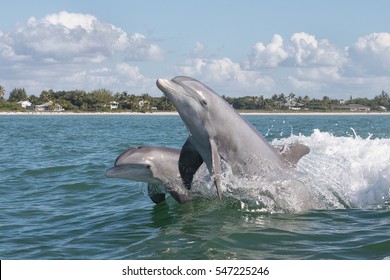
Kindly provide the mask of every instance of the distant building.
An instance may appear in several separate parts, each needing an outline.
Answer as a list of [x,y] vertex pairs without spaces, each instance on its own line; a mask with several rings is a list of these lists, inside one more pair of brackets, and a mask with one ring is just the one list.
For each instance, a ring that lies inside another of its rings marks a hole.
[[284,107],[288,107],[289,110],[301,110],[304,105],[304,104],[296,102],[296,101],[291,100],[287,100],[287,102],[281,105]]
[[29,109],[32,105],[32,103],[28,101],[20,101],[16,103],[18,104],[23,108]]
[[48,111],[51,105],[52,107],[53,103],[54,102],[50,101],[43,104],[37,105],[35,105],[35,110],[38,111]]
[[348,104],[350,105],[341,106],[338,108],[342,110],[353,111],[370,111],[371,109],[372,108],[363,105],[357,104]]
[[146,100],[140,100],[138,103],[139,107],[142,108],[145,106],[146,106],[150,103]]
[[37,105],[35,107],[36,112],[37,111],[48,111],[50,110],[58,112],[66,110],[61,106],[62,105],[56,104],[54,106],[52,101],[50,101],[43,104]]
[[66,111],[65,110],[61,105],[57,104],[55,104],[53,110],[54,111],[58,112],[62,111]]
[[111,101],[110,103],[110,107],[111,111],[113,109],[118,109],[119,103],[115,101]]

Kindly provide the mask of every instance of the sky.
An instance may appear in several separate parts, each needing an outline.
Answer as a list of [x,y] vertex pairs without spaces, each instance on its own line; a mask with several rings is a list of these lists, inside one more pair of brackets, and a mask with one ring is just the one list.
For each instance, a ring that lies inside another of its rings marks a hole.
[[390,0],[363,1],[359,0],[296,1],[268,0],[201,0],[193,1],[163,0],[122,1],[116,0],[65,0],[8,1],[0,0],[2,11],[0,19],[0,85],[6,89],[6,96],[15,88],[25,88],[28,95],[39,95],[44,90],[70,90],[77,89],[89,91],[104,88],[116,93],[125,91],[137,95],[145,93],[155,96],[162,96],[155,84],[156,79],[185,75],[198,79],[220,94],[233,97],[244,96],[269,96],[282,93],[321,99],[325,96],[336,99],[345,99],[361,97],[372,98],[383,91],[390,92]]

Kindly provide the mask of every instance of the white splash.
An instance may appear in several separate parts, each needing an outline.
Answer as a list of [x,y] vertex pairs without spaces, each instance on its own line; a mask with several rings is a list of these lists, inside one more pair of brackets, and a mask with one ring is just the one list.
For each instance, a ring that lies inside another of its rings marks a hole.
[[273,144],[301,143],[307,145],[310,149],[310,153],[302,158],[298,163],[297,170],[301,174],[305,184],[309,184],[313,192],[317,197],[323,199],[327,208],[332,207],[338,208],[338,202],[341,206],[348,207],[355,207],[362,208],[380,206],[388,202],[390,198],[390,139],[372,139],[371,135],[365,139],[358,136],[355,130],[351,129],[354,136],[348,137],[338,137],[326,132],[321,132],[317,129],[309,136],[291,136],[287,138],[273,141]]
[[[239,205],[240,211],[251,212],[283,213],[288,212],[292,213],[318,209],[373,208],[390,208],[390,139],[373,139],[371,135],[364,139],[359,136],[355,130],[351,129],[351,136],[343,137],[337,137],[329,133],[315,129],[310,136],[292,135],[288,138],[276,139],[270,143],[275,146],[286,145],[294,143],[300,143],[306,145],[310,148],[310,153],[304,156],[298,163],[296,168],[283,175],[278,174],[249,179],[239,178],[233,175],[228,165],[223,161],[222,187],[223,199],[221,203]],[[215,186],[204,164],[196,174],[191,191],[193,198],[202,198],[217,199]]]
[[[372,139],[372,135],[363,140],[352,128],[352,136],[344,137],[337,137],[329,133],[320,131],[316,128],[310,136],[295,135],[273,141],[271,145],[286,145],[294,143],[306,144],[310,149],[310,153],[302,158],[295,169],[282,177],[278,175],[274,176],[269,175],[249,180],[235,177],[226,165],[222,179],[223,187],[222,191],[224,199],[228,201],[238,201],[242,211],[255,212],[300,212],[312,209],[378,208],[386,207],[390,200],[390,139]],[[208,184],[203,180],[194,184],[194,191],[203,196],[216,197],[215,188],[211,180],[207,180]]]

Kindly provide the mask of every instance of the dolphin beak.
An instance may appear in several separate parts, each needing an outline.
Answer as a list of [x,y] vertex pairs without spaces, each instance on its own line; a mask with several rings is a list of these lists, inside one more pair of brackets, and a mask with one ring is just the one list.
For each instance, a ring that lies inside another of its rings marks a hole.
[[166,79],[160,79],[162,78],[158,79],[157,78],[156,84],[159,89],[164,92],[169,88],[170,88],[170,83],[173,83],[171,81]]
[[105,174],[106,177],[111,178],[115,178],[115,171],[117,171],[117,168],[116,167],[112,167],[112,168],[107,169],[104,174]]
[[187,94],[184,88],[179,84],[174,81],[165,79],[158,79],[156,82],[157,87],[166,95],[171,102],[175,103],[174,100],[175,100],[182,94],[187,95]]
[[169,80],[163,79],[158,79],[156,82],[157,87],[165,94],[168,98],[169,99],[173,98],[173,93],[174,93],[172,84],[174,83]]

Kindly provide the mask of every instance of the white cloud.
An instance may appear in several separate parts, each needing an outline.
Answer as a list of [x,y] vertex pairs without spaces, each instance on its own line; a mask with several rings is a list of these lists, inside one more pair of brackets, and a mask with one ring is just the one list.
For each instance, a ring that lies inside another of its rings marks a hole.
[[198,76],[202,74],[205,67],[207,67],[208,61],[207,59],[201,58],[196,58],[194,59],[187,59],[184,63],[183,65],[177,67],[177,71],[180,75],[193,76]]
[[[263,94],[269,96],[275,93],[294,91],[297,95],[321,96],[325,95],[347,99],[350,94],[372,97],[384,90],[390,91],[390,33],[372,33],[357,39],[355,44],[344,48],[337,47],[330,40],[300,31],[285,38],[276,33],[268,42],[257,41],[253,46],[242,46],[242,50],[248,49],[247,55],[242,60],[225,55],[223,47],[209,53],[208,47],[203,41],[197,41],[192,49],[182,50],[180,44],[169,50],[170,57],[174,55],[183,61],[180,65],[166,60],[166,52],[155,42],[141,33],[129,33],[90,14],[59,12],[39,19],[32,17],[9,32],[0,31],[0,58],[1,84],[9,92],[15,87],[26,87],[28,94],[38,94],[44,89],[82,89],[89,90],[105,87],[113,91],[124,90],[135,93],[146,92],[161,94],[155,86],[155,76],[162,72],[162,76],[187,75],[199,79],[222,94],[234,96]],[[187,57],[181,58],[177,53],[186,53]]]
[[101,88],[105,88],[110,89],[115,86],[118,82],[117,78],[111,70],[106,68],[97,69],[85,70],[79,72],[73,73],[60,79],[60,82],[72,84],[75,88],[86,89],[83,87],[85,84],[89,84],[93,85],[93,88],[89,88],[89,90]]
[[265,67],[278,67],[279,63],[285,60],[289,56],[283,45],[283,40],[281,36],[277,34],[275,34],[269,44],[265,45],[261,42],[256,43],[252,48],[252,52],[249,56],[248,67],[253,69],[257,69]]
[[257,42],[252,48],[252,50],[246,63],[246,67],[251,69],[258,70],[269,67],[282,67],[286,66],[291,67],[313,67],[336,66],[342,66],[346,61],[346,54],[335,47],[328,40],[324,39],[318,41],[315,36],[302,32],[292,34],[289,41],[285,45],[283,39],[280,35],[275,34],[269,43],[265,45],[261,42]]
[[130,36],[129,42],[129,46],[127,50],[127,55],[128,59],[133,60],[163,60],[165,53],[162,48],[155,44],[149,42],[145,36],[139,33],[135,33]]
[[30,18],[26,24],[18,27],[15,31],[5,34],[0,34],[0,49],[3,60],[28,59],[42,63],[49,60],[65,63],[83,63],[87,62],[98,63],[115,55],[126,55],[129,60],[161,60],[164,56],[164,52],[161,47],[151,42],[144,35],[137,33],[129,35],[121,29],[111,24],[103,22],[91,15],[63,12],[56,14],[52,14],[40,19]]
[[[42,90],[48,88],[69,89],[80,88],[88,90],[96,88],[113,86],[114,89],[126,86],[133,84],[141,85],[138,83],[131,83],[133,77],[121,80],[121,74],[117,72],[116,61],[138,62],[143,61],[159,61],[164,59],[165,53],[161,47],[142,34],[138,33],[128,34],[123,30],[109,23],[104,22],[92,15],[75,13],[62,12],[48,15],[40,19],[32,17],[25,23],[16,27],[13,31],[7,32],[0,31],[0,70],[6,74],[8,79],[6,85],[13,87],[27,87],[24,82],[35,85],[30,89],[30,93],[38,94]],[[141,82],[150,82],[144,79],[140,79]],[[40,81],[35,84],[27,81]]]
[[247,60],[244,64],[246,69],[256,71],[260,73],[266,73],[275,81],[274,86],[270,89],[275,92],[288,91],[306,92],[311,91],[320,92],[323,90],[329,90],[328,83],[339,83],[342,78],[342,74],[345,66],[348,62],[347,54],[345,50],[341,50],[337,48],[326,39],[317,40],[315,36],[302,32],[294,33],[286,42],[280,35],[275,34],[267,45],[258,41],[252,48]]
[[326,39],[318,40],[312,35],[303,32],[292,34],[290,41],[291,42],[290,49],[290,56],[295,64],[295,66],[311,66],[315,67],[332,66],[342,66],[346,61],[346,54],[339,50],[334,46]]
[[[94,28],[94,24],[98,20],[93,15],[85,14],[69,13],[65,11],[56,14],[52,14],[47,16],[41,20],[42,23],[46,23],[48,25],[56,25],[65,27],[69,30],[78,28],[82,28],[88,32],[92,32]],[[28,23],[33,24],[37,22],[37,21],[33,16]]]
[[234,63],[230,58],[224,57],[226,58],[216,59],[210,60],[207,66],[207,70],[213,80],[218,82],[235,80],[236,81],[240,81],[244,75],[239,64],[238,63]]
[[288,78],[290,85],[291,83],[292,88],[296,90],[307,91],[317,91],[323,86],[321,83],[305,80],[300,80],[295,77],[291,76],[289,77]]
[[146,88],[155,87],[154,83],[155,83],[154,79],[151,79],[142,75],[140,71],[138,66],[128,65],[130,64],[124,63],[118,63],[116,66],[115,70],[117,74],[117,76],[121,79],[122,83],[126,85],[131,88],[138,88],[143,89],[144,92]]
[[222,58],[201,58],[189,59],[185,61],[184,65],[177,67],[177,71],[179,75],[184,75],[191,76],[209,84],[210,88],[214,86],[223,90],[220,94],[235,96],[250,94],[258,87],[268,90],[274,86],[274,80],[268,76],[262,76],[259,72],[243,69],[240,64],[233,61],[227,57]]
[[371,76],[373,75],[377,76],[388,75],[390,74],[390,33],[373,33],[364,37],[358,38],[357,42],[353,46],[348,48],[348,52],[351,64],[348,70],[348,74],[353,75],[367,75]]
[[193,53],[196,54],[202,53],[205,49],[205,45],[204,44],[200,42],[196,42],[196,45],[193,50]]
[[390,55],[389,50],[390,52],[390,34],[388,33],[372,33],[372,34],[362,37],[358,39],[357,43],[355,43],[354,48],[355,49],[362,52],[368,52],[377,55],[382,55],[384,52],[386,55]]
[[220,94],[235,95],[241,95],[262,94],[271,95],[275,93],[292,91],[300,95],[316,96],[320,98],[325,95],[335,98],[347,98],[350,94],[372,97],[379,93],[382,89],[389,90],[390,86],[390,33],[375,33],[359,38],[355,44],[348,48],[339,48],[326,39],[318,39],[313,35],[302,32],[291,34],[290,40],[284,40],[280,35],[275,34],[268,43],[258,42],[254,44],[246,60],[241,63],[234,61],[228,57],[208,57],[205,53],[203,44],[197,43],[194,50],[201,50],[192,52],[192,57],[186,60],[184,64],[177,69],[180,74],[193,76],[205,82],[218,89],[224,89]]

